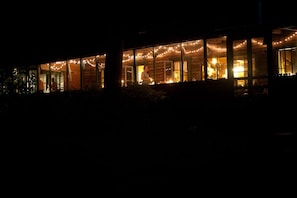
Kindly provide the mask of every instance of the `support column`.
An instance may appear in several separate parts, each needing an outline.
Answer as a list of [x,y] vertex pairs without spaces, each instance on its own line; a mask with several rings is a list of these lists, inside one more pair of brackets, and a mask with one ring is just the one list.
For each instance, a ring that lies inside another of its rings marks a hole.
[[109,93],[119,93],[121,86],[121,78],[122,66],[123,46],[123,41],[119,35],[116,35],[111,38],[109,44],[108,42],[108,46],[106,56],[106,61],[104,77],[104,89]]

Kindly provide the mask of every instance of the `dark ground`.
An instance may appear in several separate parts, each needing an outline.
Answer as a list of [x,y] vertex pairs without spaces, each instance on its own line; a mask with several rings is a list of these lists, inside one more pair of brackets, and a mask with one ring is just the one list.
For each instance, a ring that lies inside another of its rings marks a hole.
[[274,107],[276,100],[268,97],[229,99],[231,98],[220,99],[221,106],[210,106],[219,99],[200,100],[193,99],[182,100],[168,97],[154,101],[147,95],[128,97],[122,96],[112,100],[108,97],[98,97],[89,93],[84,95],[72,94],[66,95],[13,97],[8,99],[2,99],[1,116],[2,120],[3,170],[6,186],[16,193],[44,195],[79,195],[83,196],[120,193],[135,193],[141,196],[148,194],[178,195],[177,193],[223,193],[232,194],[237,192],[241,195],[258,191],[286,191],[293,190],[296,183],[296,115],[296,109],[280,109]]

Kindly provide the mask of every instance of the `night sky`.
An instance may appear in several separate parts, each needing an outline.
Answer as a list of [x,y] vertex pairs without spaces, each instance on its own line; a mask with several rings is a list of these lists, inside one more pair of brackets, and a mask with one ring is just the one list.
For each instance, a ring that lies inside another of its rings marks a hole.
[[[179,3],[174,3],[163,5],[153,1],[141,3],[113,2],[110,1],[97,3],[91,2],[80,2],[63,5],[61,3],[49,2],[36,3],[32,4],[28,3],[18,3],[17,7],[14,3],[9,3],[1,7],[7,12],[1,12],[1,45],[2,51],[1,62],[1,66],[19,64],[34,64],[55,59],[73,58],[73,57],[93,55],[101,51],[105,51],[106,47],[110,41],[114,36],[118,36],[123,37],[127,42],[127,46],[131,42],[138,42],[138,39],[153,41],[157,39],[170,38],[178,38],[179,34],[191,35],[194,32],[213,30],[230,26],[232,27],[244,24],[254,24],[264,20],[268,23],[275,20],[280,21],[286,20],[294,21],[294,11],[291,5],[291,2],[286,0],[281,2],[275,3],[268,1],[253,0],[249,1],[228,2],[224,1],[215,3],[206,1],[197,5],[191,1],[183,1],[183,6]],[[138,38],[142,33],[146,33],[145,37]]]

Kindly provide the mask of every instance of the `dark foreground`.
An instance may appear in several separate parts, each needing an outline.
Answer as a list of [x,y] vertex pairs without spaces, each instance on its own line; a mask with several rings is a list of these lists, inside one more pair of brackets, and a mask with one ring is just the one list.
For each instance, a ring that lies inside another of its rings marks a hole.
[[[296,117],[288,113],[292,111],[275,108],[275,99],[266,98],[248,99],[224,99],[219,102],[226,104],[209,108],[212,100],[199,101],[200,105],[192,105],[198,100],[178,100],[168,98],[157,101],[150,101],[137,98],[137,102],[127,98],[103,99],[76,95],[59,97],[54,96],[33,98],[28,101],[13,100],[5,101],[8,106],[2,112],[2,135],[4,175],[6,185],[12,194],[17,193],[27,194],[68,196],[73,195],[87,197],[118,193],[137,193],[140,197],[148,194],[161,195],[174,195],[188,193],[200,194],[205,191],[209,194],[218,193],[234,193],[238,190],[242,195],[251,192],[271,190],[289,191],[296,183]],[[45,112],[43,106],[48,106]]]

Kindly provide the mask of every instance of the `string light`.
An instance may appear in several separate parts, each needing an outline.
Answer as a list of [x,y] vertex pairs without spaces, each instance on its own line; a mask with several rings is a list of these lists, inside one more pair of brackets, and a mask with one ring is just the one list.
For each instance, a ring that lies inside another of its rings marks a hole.
[[[164,46],[160,46],[156,47],[154,53],[159,55],[157,56],[159,57],[163,57],[171,53],[175,53],[179,54],[181,50],[180,49],[180,44],[176,44],[175,46],[169,46],[171,47]],[[192,48],[201,45],[202,40],[196,40],[191,42],[182,43],[182,50],[183,50],[185,54],[189,54],[198,53],[202,51],[203,51],[203,45],[198,48],[193,50],[188,50],[187,47]],[[276,45],[277,45],[290,41],[296,37],[297,36],[297,32],[294,32],[293,34],[279,41],[275,41],[271,44]],[[150,51],[146,54],[136,55],[136,60],[141,59],[153,59],[153,53],[154,52]],[[226,48],[218,47],[214,45],[208,44],[207,43],[207,47],[212,50],[218,52],[226,52]],[[123,62],[127,62],[133,60],[135,56],[127,54],[123,54]],[[232,47],[235,49],[239,49],[246,46],[247,42],[245,39],[244,41]],[[252,39],[252,42],[257,45],[265,47],[265,45],[263,45],[263,40],[259,41],[255,39]]]

